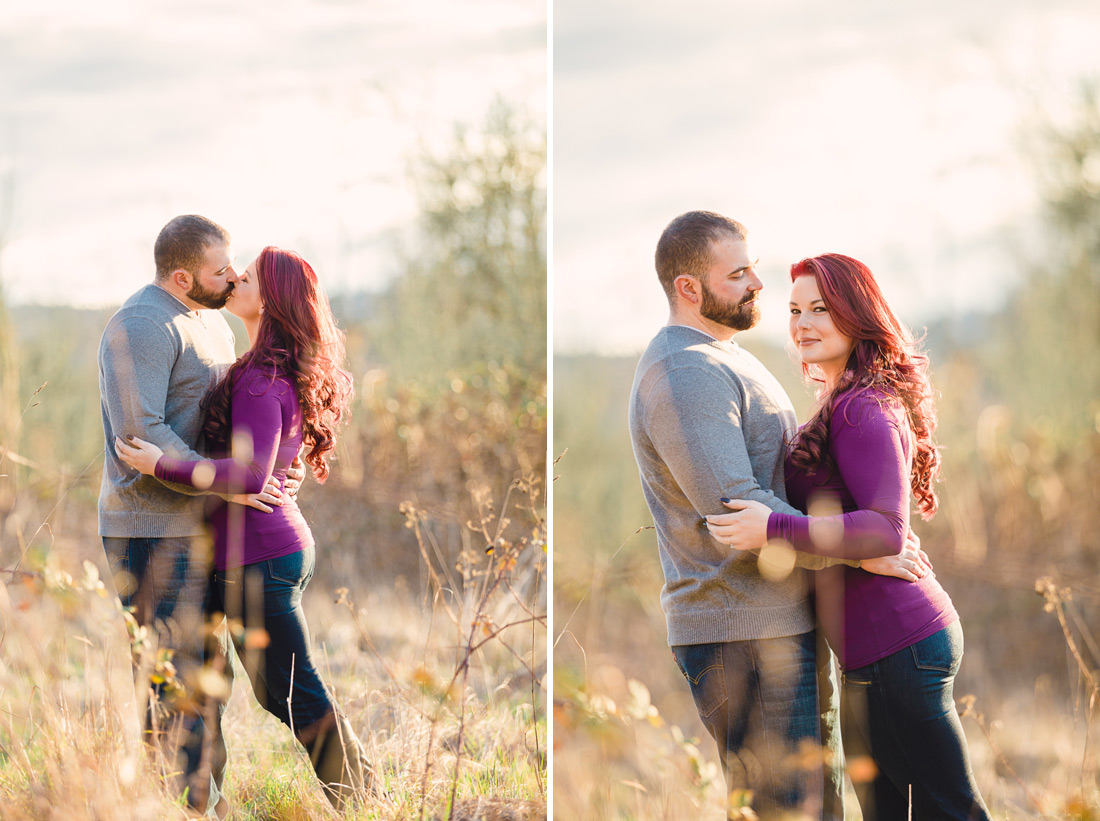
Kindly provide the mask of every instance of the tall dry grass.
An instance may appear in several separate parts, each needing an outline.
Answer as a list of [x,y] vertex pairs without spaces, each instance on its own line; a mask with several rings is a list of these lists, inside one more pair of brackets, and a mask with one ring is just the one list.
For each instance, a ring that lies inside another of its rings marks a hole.
[[[545,383],[484,364],[439,386],[390,385],[374,371],[366,376],[331,479],[323,488],[307,482],[298,500],[318,539],[318,569],[303,601],[323,676],[377,764],[390,801],[370,803],[349,817],[366,819],[545,818],[546,794],[546,561],[544,497]],[[165,788],[166,769],[139,743],[138,706],[130,665],[131,649],[117,601],[99,581],[106,568],[94,518],[103,443],[85,439],[63,454],[63,437],[47,435],[56,420],[94,412],[94,391],[56,395],[54,378],[35,397],[24,396],[22,422],[0,459],[0,580],[0,818],[134,819],[186,817],[179,798]],[[227,794],[235,819],[335,818],[291,733],[256,704],[239,666],[225,724],[230,751]],[[68,362],[54,368],[66,380]],[[33,442],[39,459],[25,455]]]
[[[1094,464],[1098,437],[1094,430],[1059,444],[1052,435],[1013,426],[1005,408],[971,412],[982,396],[946,364],[937,372],[945,437],[944,514],[916,526],[941,580],[961,613],[967,650],[955,689],[979,786],[996,819],[1088,819],[1100,816],[1097,716],[1098,604],[1094,596],[1100,519]],[[626,431],[626,403],[635,360],[564,356],[556,361],[555,448],[566,453],[555,466],[555,705],[555,813],[559,818],[664,819],[723,816],[726,798],[714,744],[699,721],[689,691],[670,654],[658,598],[663,578]],[[797,403],[808,398],[782,352],[762,353]],[[860,817],[852,795],[850,818]]]

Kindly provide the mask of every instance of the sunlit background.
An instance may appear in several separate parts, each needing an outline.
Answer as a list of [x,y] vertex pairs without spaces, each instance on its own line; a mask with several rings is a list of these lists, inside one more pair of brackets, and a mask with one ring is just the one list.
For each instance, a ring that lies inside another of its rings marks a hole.
[[435,0],[407,3],[390,0],[239,0],[230,3],[147,0],[50,1],[0,5],[0,242],[0,280],[9,303],[41,302],[96,306],[117,304],[152,276],[151,245],[161,226],[178,213],[201,213],[223,224],[233,234],[239,262],[245,263],[267,243],[293,248],[310,260],[330,289],[376,289],[394,274],[391,238],[416,216],[416,202],[407,171],[413,154],[449,144],[456,123],[478,126],[497,97],[540,117],[546,110],[546,4],[529,0]]
[[[113,600],[96,515],[104,450],[96,356],[102,330],[119,303],[153,280],[152,244],[163,225],[178,213],[203,213],[232,232],[239,267],[269,243],[295,249],[315,267],[344,336],[356,394],[338,431],[332,474],[323,486],[307,479],[297,499],[317,545],[316,572],[302,598],[319,664],[383,778],[389,801],[346,815],[354,819],[499,817],[546,819],[546,651],[547,231],[547,6],[544,0],[108,0],[0,3],[0,631],[5,652],[0,681],[0,819],[55,817],[120,821],[178,816],[180,799],[139,753],[137,713],[126,704],[132,685],[129,655],[152,650],[137,629],[130,649]],[[332,815],[291,734],[257,705],[242,670],[226,715],[231,747],[226,793],[235,818],[299,818]],[[228,316],[241,353],[249,343],[240,321]]]
[[813,400],[784,348],[791,262],[834,250],[868,263],[902,321],[928,336],[944,465],[938,515],[914,525],[962,619],[967,651],[954,688],[980,788],[996,819],[1091,818],[1100,813],[1100,674],[1100,479],[1100,49],[1100,5],[1072,0],[882,2],[686,2],[558,0],[554,7],[554,511],[555,809],[561,818],[721,818],[726,791],[714,748],[670,653],[658,596],[664,579],[627,432],[627,404],[637,358],[669,314],[653,268],[653,250],[664,225],[683,211],[708,208],[745,222],[764,283],[761,326],[737,336],[778,377],[804,420]]
[[785,331],[786,271],[797,258],[836,250],[868,262],[908,321],[918,323],[942,314],[996,305],[1019,274],[1012,260],[1033,249],[1029,222],[1037,210],[1025,127],[1043,116],[1061,117],[1080,77],[1100,68],[1096,45],[1100,7],[1082,0],[893,3],[733,2],[686,1],[675,8],[653,0],[590,3],[564,0],[555,4],[554,345],[558,351],[640,352],[668,312],[653,272],[652,253],[661,230],[676,214],[698,208],[718,211],[747,224],[765,279],[762,334],[774,339]]

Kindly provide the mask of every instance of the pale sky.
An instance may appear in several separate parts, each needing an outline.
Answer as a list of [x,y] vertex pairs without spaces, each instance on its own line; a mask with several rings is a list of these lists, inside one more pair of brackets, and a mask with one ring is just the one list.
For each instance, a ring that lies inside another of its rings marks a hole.
[[1021,274],[1020,256],[1040,252],[1028,221],[1036,207],[1033,176],[1022,147],[1025,127],[1040,105],[1058,118],[1081,77],[1100,77],[1100,6],[1091,0],[930,0],[921,3],[695,0],[672,4],[655,0],[558,0],[554,5],[554,342],[556,351],[639,352],[667,317],[667,305],[653,271],[653,249],[664,226],[678,213],[699,208],[718,211],[746,223],[765,283],[761,332],[779,342],[785,333],[790,263],[826,251],[850,254],[869,264],[904,320],[914,325],[943,313],[993,306]]
[[0,259],[0,279],[8,302],[47,302],[94,306],[116,304],[152,278],[152,243],[163,224],[179,213],[199,213],[218,221],[231,232],[241,268],[267,243],[304,253],[331,290],[377,288],[396,271],[392,238],[415,218],[415,200],[407,173],[409,159],[423,147],[445,148],[458,121],[477,128],[498,96],[527,110],[541,123],[547,119],[547,8],[541,0],[82,0],[36,0],[35,4],[4,3],[0,8],[0,226],[5,242]]

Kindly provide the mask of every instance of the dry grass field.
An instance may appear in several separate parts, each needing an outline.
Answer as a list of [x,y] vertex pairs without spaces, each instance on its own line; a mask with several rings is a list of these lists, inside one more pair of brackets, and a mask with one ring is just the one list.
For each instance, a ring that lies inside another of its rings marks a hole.
[[[322,557],[304,603],[323,674],[358,732],[381,775],[390,801],[370,803],[350,817],[364,819],[545,818],[546,727],[545,714],[545,539],[534,482],[512,492],[529,504],[525,511],[510,503],[500,511],[512,525],[489,513],[483,524],[495,550],[465,556],[449,573],[438,575],[426,552],[438,523],[427,513],[409,505],[401,544],[429,571],[426,586],[401,575],[381,585],[362,575],[345,575]],[[18,569],[9,567],[0,586],[0,705],[0,819],[145,819],[187,817],[157,773],[166,764],[149,755],[139,740],[137,699],[131,679],[130,644],[116,599],[101,579],[102,553],[92,524],[74,521],[49,521],[48,550],[29,549]],[[257,705],[240,667],[224,725],[231,752],[226,793],[236,819],[300,819],[337,817],[323,796],[307,760],[287,729]],[[318,502],[329,489],[310,489]]]
[[[1025,444],[1006,427],[992,428],[1003,410],[952,419],[953,410],[940,416],[950,443],[948,474],[941,489],[945,510],[931,522],[915,525],[943,583],[960,611],[966,636],[966,653],[955,690],[980,788],[996,819],[1094,819],[1100,816],[1100,742],[1097,681],[1100,662],[1097,580],[1097,483],[1091,467],[1100,439],[1095,432],[1071,448],[1034,435]],[[555,404],[555,473],[554,808],[555,818],[650,819],[722,818],[727,798],[714,744],[699,721],[689,691],[669,652],[659,598],[662,580],[655,541],[638,482],[626,429],[626,401],[635,362],[628,358],[573,357],[556,362],[555,388],[560,398]],[[804,403],[805,395],[782,352],[775,352],[768,367],[785,378],[791,396]],[[854,795],[850,795],[849,818],[860,818]],[[944,366],[942,386],[958,378]]]

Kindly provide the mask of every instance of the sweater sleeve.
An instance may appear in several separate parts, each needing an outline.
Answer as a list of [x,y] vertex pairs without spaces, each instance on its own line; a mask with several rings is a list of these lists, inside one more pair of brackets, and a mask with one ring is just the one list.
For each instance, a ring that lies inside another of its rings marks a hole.
[[[111,323],[106,332],[99,362],[103,381],[102,400],[113,430],[120,435],[131,434],[155,444],[168,455],[184,460],[198,460],[202,457],[185,443],[166,422],[166,408],[170,377],[179,353],[178,347],[162,324],[144,316],[130,315]],[[182,484],[171,489],[184,493],[198,493]],[[113,452],[111,443],[107,443],[107,453]]]
[[261,377],[239,379],[233,389],[231,419],[234,458],[211,460],[182,460],[163,455],[154,469],[158,478],[224,494],[257,493],[262,490],[273,470],[282,436],[282,414],[281,392],[291,389],[289,384],[280,379],[273,383]]
[[742,424],[741,397],[736,395],[734,386],[707,368],[688,365],[671,368],[653,388],[646,407],[646,432],[661,459],[691,504],[701,515],[724,512],[720,498],[755,499],[775,510],[793,513],[798,512],[769,490],[762,488],[754,476]]
[[838,401],[830,423],[831,453],[840,477],[856,505],[857,510],[830,517],[794,517],[774,512],[769,517],[768,538],[780,538],[789,542],[799,551],[852,559],[864,559],[898,554],[904,546],[909,527],[910,464],[901,420],[880,404],[873,395],[862,394]]

